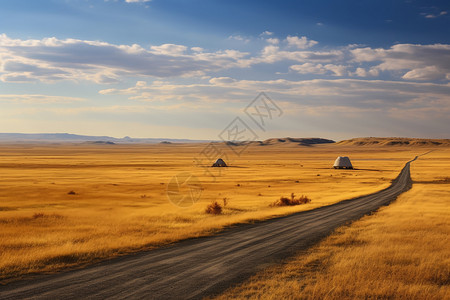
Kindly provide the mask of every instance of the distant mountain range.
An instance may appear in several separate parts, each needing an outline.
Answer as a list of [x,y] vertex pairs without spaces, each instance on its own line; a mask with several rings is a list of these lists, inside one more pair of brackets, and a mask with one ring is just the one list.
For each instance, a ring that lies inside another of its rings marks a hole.
[[[132,138],[127,136],[122,138],[118,138],[107,136],[93,136],[64,133],[40,133],[36,134],[14,133],[0,133],[0,142],[39,143],[78,143],[101,144],[109,145],[113,144],[136,143],[160,143],[164,144],[179,143],[203,143],[212,142],[209,140],[174,139],[162,138]],[[249,144],[259,145],[263,146],[267,145],[296,144],[305,146],[317,144],[330,143],[335,143],[334,141],[320,138],[288,138],[273,138],[262,141],[242,142],[243,143],[226,142],[227,145],[233,146],[237,146]]]
[[[209,140],[174,139],[162,138],[132,138],[127,136],[122,138],[118,138],[107,136],[93,136],[64,133],[43,133],[35,134],[13,133],[0,133],[0,143],[9,143],[13,142],[22,143],[82,143],[110,145],[117,144],[150,143],[156,144],[159,143],[165,144],[178,143],[207,143],[212,142]],[[240,142],[226,142],[227,145],[237,147],[250,144],[260,146],[264,146],[277,145],[275,146],[288,145],[311,146],[320,144],[352,145],[355,146],[445,146],[450,146],[450,139],[430,139],[408,138],[379,138],[375,137],[365,138],[355,138],[336,142],[332,140],[320,138],[295,138],[288,137],[284,138],[273,138],[262,141]],[[220,141],[213,141],[215,142],[224,143]]]
[[210,142],[206,140],[175,139],[159,138],[131,138],[127,136],[123,138],[116,138],[108,136],[93,136],[64,133],[43,133],[35,134],[13,133],[0,133],[0,142],[86,142],[110,144],[117,143],[191,143]]

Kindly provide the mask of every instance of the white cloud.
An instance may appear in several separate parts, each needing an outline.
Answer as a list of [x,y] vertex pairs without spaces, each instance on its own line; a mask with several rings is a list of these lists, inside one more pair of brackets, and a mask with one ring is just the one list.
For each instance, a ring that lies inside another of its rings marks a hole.
[[125,0],[126,3],[140,3],[149,2],[152,0]]
[[252,98],[256,91],[266,91],[276,98],[285,101],[295,103],[300,102],[304,105],[311,107],[330,105],[344,107],[352,107],[370,109],[382,109],[392,107],[401,107],[405,109],[433,107],[439,105],[443,108],[450,109],[450,85],[444,84],[418,83],[376,80],[338,79],[329,80],[323,79],[292,81],[282,79],[265,81],[247,80],[238,80],[228,77],[218,77],[202,83],[175,84],[171,82],[155,81],[151,83],[139,82],[133,87],[125,89],[111,89],[99,91],[104,95],[128,95],[133,99],[156,101],[165,101],[172,100],[178,102],[183,102],[189,105],[192,99],[204,101],[208,103],[213,102],[247,101]]
[[200,48],[194,48],[190,53],[184,45],[167,44],[152,46],[147,50],[138,45],[116,45],[103,42],[71,39],[60,40],[56,38],[48,38],[40,40],[27,40],[11,39],[3,33],[0,37],[0,55],[1,59],[0,76],[1,81],[19,82],[40,81],[50,82],[61,80],[87,80],[99,83],[116,82],[119,78],[140,76],[157,77],[185,76],[195,74],[201,75],[209,71],[214,71],[240,65],[239,61],[248,54],[235,50],[222,50],[214,52],[202,52]]
[[232,84],[236,82],[236,80],[232,78],[228,77],[217,77],[209,80],[209,84],[210,83],[213,85],[220,85],[224,86]]
[[[440,84],[378,80],[334,79],[321,79],[294,81],[281,79],[273,80],[239,80],[228,77],[216,77],[201,82],[177,83],[170,81],[138,82],[135,86],[125,89],[111,89],[100,92],[105,95],[123,95],[144,105],[164,105],[165,115],[175,111],[186,110],[202,112],[208,114],[220,112],[221,116],[234,109],[238,111],[252,100],[259,91],[265,91],[281,108],[284,112],[283,124],[288,124],[286,130],[302,130],[310,133],[308,126],[322,134],[328,130],[347,130],[353,135],[361,134],[368,135],[390,135],[394,134],[413,135],[433,132],[436,136],[445,134],[442,129],[450,126],[448,115],[450,111],[450,84]],[[385,130],[384,134],[377,130]]]
[[311,47],[317,44],[319,42],[312,40],[311,40],[304,36],[300,37],[300,38],[296,36],[288,36],[286,39],[287,42],[289,46],[294,46],[299,49],[306,49]]
[[421,13],[421,16],[422,14],[425,18],[432,19],[437,18],[441,16],[443,16],[449,13],[446,11],[442,11],[438,13]]
[[379,75],[379,70],[375,68],[371,68],[368,70],[365,69],[360,67],[357,67],[355,71],[356,72],[351,73],[352,76],[365,77],[371,77],[369,76],[375,77]]
[[199,47],[191,47],[191,50],[195,52],[202,52],[205,50],[203,48]]
[[290,66],[290,69],[295,71],[301,74],[331,74],[335,76],[344,76],[348,73],[345,66],[341,65],[326,64],[326,65],[321,64],[305,63],[301,65],[294,65]]
[[444,78],[446,74],[441,71],[437,66],[428,66],[426,67],[413,69],[402,76],[403,79],[412,80],[432,80],[441,79],[444,75]]
[[425,45],[407,44],[397,44],[388,49],[379,48],[375,49],[371,48],[358,48],[350,50],[354,62],[368,62],[373,64],[373,68],[380,71],[389,71],[402,72],[401,78],[409,80],[445,80],[450,72],[450,45],[442,44]]
[[278,42],[280,42],[278,38],[268,38],[265,40],[269,43],[275,45],[280,43]]
[[293,65],[289,68],[301,74],[323,74],[327,73],[327,71],[323,66],[322,64],[305,63],[301,65]]
[[60,96],[56,96],[37,94],[2,94],[0,97],[0,101],[9,102],[16,102],[32,104],[37,104],[58,103],[68,103],[85,101],[85,98],[74,97]]
[[251,42],[249,41],[251,40],[240,35],[232,35],[228,37],[228,39],[233,40],[241,41],[245,43]]
[[[101,107],[89,109],[85,107],[79,108],[79,112],[105,113],[122,112],[122,107],[131,116],[142,108],[152,111],[152,107],[159,107],[167,116],[172,109],[181,112],[185,110],[219,111],[218,115],[226,110],[239,109],[261,91],[265,91],[285,109],[286,114],[298,120],[298,115],[310,117],[309,121],[333,127],[329,122],[336,117],[336,112],[348,119],[361,118],[360,123],[342,122],[350,126],[382,123],[388,131],[394,125],[412,130],[410,125],[415,119],[424,121],[413,129],[418,130],[427,124],[438,124],[437,128],[450,128],[450,95],[450,45],[439,44],[429,45],[399,44],[386,48],[375,48],[358,45],[335,47],[310,48],[318,43],[305,37],[289,36],[281,41],[270,33],[265,33],[255,39],[250,39],[252,52],[245,52],[233,49],[221,49],[216,51],[195,47],[173,44],[153,45],[149,47],[138,45],[119,45],[98,41],[50,38],[38,40],[30,39],[13,39],[0,34],[0,81],[23,83],[41,81],[50,83],[62,80],[81,81],[86,80],[106,84],[114,84],[124,79],[137,81],[135,85],[128,88],[112,87],[98,91],[107,100],[109,95],[121,95],[131,101],[133,105],[115,106],[109,110]],[[63,97],[31,94],[27,95],[0,95],[5,106],[25,106],[31,109],[31,104],[54,103],[68,103],[85,100],[77,97]],[[263,80],[237,80],[232,74],[246,75],[238,69],[251,68],[259,63],[266,65],[249,71],[254,75],[258,69],[283,74],[283,79]],[[55,107],[61,112],[72,113],[77,109]],[[299,78],[325,78],[298,81]],[[45,111],[49,106],[45,105],[38,108]],[[393,81],[381,80],[392,77]],[[401,123],[391,123],[401,119]],[[9,113],[3,109],[4,116]]]
[[272,64],[283,61],[292,61],[305,63],[308,62],[314,62],[329,63],[342,60],[344,53],[340,50],[323,51],[297,50],[292,51],[284,49],[282,49],[280,45],[268,45],[263,48],[259,56],[253,56],[246,60],[240,62],[242,66],[249,66],[253,64],[257,64],[261,63]]
[[[441,128],[449,128],[450,98],[450,84],[417,83],[393,81],[342,79],[327,80],[323,79],[292,81],[283,79],[262,81],[252,80],[239,80],[229,77],[215,77],[208,80],[177,83],[170,79],[151,81],[139,81],[133,86],[127,89],[111,89],[100,92],[107,99],[109,95],[124,95],[134,101],[118,105],[104,106],[93,105],[72,107],[43,105],[30,105],[37,103],[83,101],[78,99],[40,95],[3,95],[0,100],[20,103],[9,107],[5,104],[1,113],[6,117],[11,117],[11,108],[16,110],[15,116],[43,114],[47,116],[67,115],[69,121],[74,115],[95,117],[100,120],[104,117],[119,116],[112,127],[115,132],[129,122],[135,122],[136,127],[146,125],[138,121],[141,116],[159,125],[163,124],[174,125],[174,122],[189,128],[192,124],[189,119],[201,120],[204,127],[205,117],[214,128],[226,125],[229,120],[254,98],[258,91],[265,91],[281,108],[284,112],[282,123],[290,130],[299,134],[311,133],[311,129],[320,134],[332,137],[335,131],[348,131],[352,135],[383,135],[379,130],[386,130],[386,134],[408,135],[425,134],[429,132],[441,135],[446,134]],[[58,125],[66,129],[61,121]],[[19,112],[16,107],[24,107]],[[56,124],[49,123],[50,128]]]
[[260,36],[272,36],[273,34],[274,33],[269,31],[265,31],[261,33]]
[[152,46],[150,47],[153,52],[153,53],[158,54],[166,55],[179,56],[184,54],[187,49],[187,47],[182,45],[170,44],[162,44],[164,45],[156,46]]
[[444,84],[418,83],[392,81],[343,79],[327,80],[323,79],[292,81],[280,79],[263,81],[249,80],[238,80],[227,77],[213,78],[206,82],[186,84],[177,84],[166,82],[138,83],[132,88],[102,91],[102,94],[109,95],[119,94],[126,95],[132,100],[164,106],[164,113],[183,110],[197,111],[209,114],[219,112],[224,116],[234,108],[238,110],[254,98],[257,91],[265,91],[281,108],[284,112],[283,124],[289,124],[287,130],[297,129],[309,132],[308,126],[321,133],[339,130],[347,130],[353,135],[363,134],[368,135],[411,135],[424,134],[432,132],[436,135],[446,134],[442,129],[450,126],[448,115],[450,111],[450,85]]
[[343,76],[374,77],[389,73],[392,77],[402,80],[431,81],[436,80],[447,81],[450,76],[450,45],[444,44],[424,45],[398,44],[388,48],[374,48],[357,45],[350,45],[343,47],[312,50],[310,48],[318,43],[305,37],[288,36],[282,44],[278,38],[262,38],[268,42],[261,50],[253,52],[245,52],[233,49],[223,49],[216,51],[209,51],[200,47],[188,47],[184,45],[171,44],[153,45],[147,49],[139,45],[117,45],[105,42],[71,39],[46,38],[41,40],[28,40],[12,39],[4,34],[0,36],[0,80],[7,82],[52,82],[64,80],[79,81],[85,80],[103,84],[114,84],[128,77],[137,78],[160,78],[217,76],[218,71],[235,68],[249,68],[257,64],[270,64],[283,69],[273,71],[278,74],[286,73],[287,64],[292,63],[290,69],[302,74],[316,74],[328,76]]

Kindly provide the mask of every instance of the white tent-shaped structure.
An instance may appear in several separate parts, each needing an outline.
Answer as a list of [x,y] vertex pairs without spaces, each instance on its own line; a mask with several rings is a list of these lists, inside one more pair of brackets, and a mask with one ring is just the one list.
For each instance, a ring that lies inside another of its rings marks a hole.
[[214,167],[227,167],[226,163],[220,158],[211,166]]
[[336,169],[353,169],[353,167],[350,161],[349,157],[343,156],[339,156],[335,161],[334,165],[332,166]]

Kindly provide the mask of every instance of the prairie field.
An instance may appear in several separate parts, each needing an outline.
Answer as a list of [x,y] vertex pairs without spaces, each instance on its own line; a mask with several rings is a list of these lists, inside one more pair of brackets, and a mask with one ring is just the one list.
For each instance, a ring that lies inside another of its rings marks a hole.
[[450,179],[448,170],[450,166],[450,148],[434,151],[420,158],[411,164],[412,178],[414,182],[412,189],[402,195],[389,206],[381,208],[373,215],[364,217],[348,226],[340,227],[330,236],[314,247],[292,259],[287,260],[284,264],[269,268],[259,273],[237,287],[230,289],[214,299],[232,299],[236,298],[257,299],[450,299],[450,249],[449,245],[450,227]]
[[[228,154],[228,168],[209,168],[215,159],[198,161],[205,148],[205,144],[148,144],[144,145],[68,144],[0,144],[0,281],[5,283],[28,274],[57,271],[69,267],[78,267],[104,259],[157,247],[183,239],[213,234],[226,226],[270,218],[334,203],[346,199],[374,192],[388,187],[407,161],[433,148],[427,147],[393,147],[341,145],[332,144],[311,146],[285,145],[250,146],[239,155]],[[330,245],[322,244],[316,257],[321,258],[327,246],[336,251],[341,244],[347,247],[369,247],[371,239],[377,245],[385,239],[375,228],[396,228],[390,237],[396,241],[413,241],[416,233],[422,239],[438,239],[442,246],[444,230],[448,230],[448,217],[445,213],[448,202],[448,184],[434,184],[448,170],[450,153],[439,150],[425,156],[412,164],[414,179],[420,182],[393,206],[383,210],[377,217],[361,221],[355,226],[337,233],[338,238],[329,238]],[[181,173],[195,174],[201,185],[201,192],[197,202],[188,207],[179,207],[170,202],[167,195],[168,185],[174,176]],[[289,207],[273,207],[269,205],[283,196],[289,197],[292,192],[299,196],[304,195],[312,199],[311,203]],[[421,263],[415,251],[412,259],[403,252],[385,261],[393,266],[402,261],[405,265]],[[338,155],[349,156],[356,170],[335,170],[331,166]],[[205,214],[205,207],[215,200],[224,208],[220,215]],[[354,234],[364,234],[367,228],[369,236],[358,237],[352,243]],[[428,240],[422,241],[423,251],[427,251]],[[434,284],[444,275],[429,279]],[[403,230],[411,230],[411,236],[402,234]],[[440,258],[441,252],[434,251],[435,259]],[[423,221],[426,226],[422,229],[417,220]],[[435,235],[422,234],[435,230]],[[430,273],[435,268],[430,260]],[[390,251],[383,248],[388,258]],[[400,242],[398,250],[405,246]]]

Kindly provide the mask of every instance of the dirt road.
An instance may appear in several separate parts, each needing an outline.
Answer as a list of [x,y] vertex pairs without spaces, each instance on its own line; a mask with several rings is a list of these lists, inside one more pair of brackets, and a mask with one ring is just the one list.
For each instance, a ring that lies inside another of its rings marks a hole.
[[183,241],[171,246],[143,253],[110,260],[82,269],[50,275],[42,275],[30,280],[25,280],[0,287],[0,299],[125,299],[195,299],[220,292],[270,264],[277,263],[301,250],[306,249],[332,232],[335,228],[371,212],[383,205],[387,205],[399,195],[411,187],[409,161],[389,188],[373,194],[304,212],[255,224],[241,225],[226,230],[215,236]]

